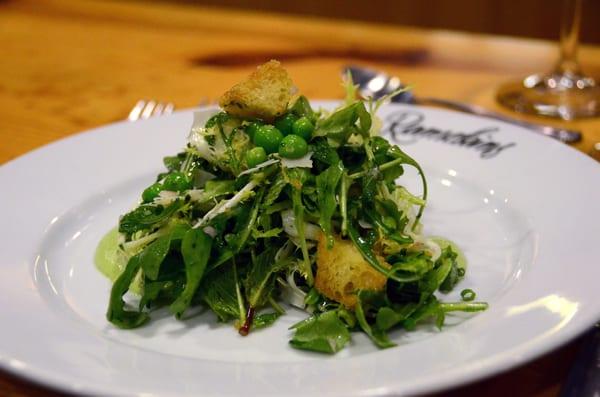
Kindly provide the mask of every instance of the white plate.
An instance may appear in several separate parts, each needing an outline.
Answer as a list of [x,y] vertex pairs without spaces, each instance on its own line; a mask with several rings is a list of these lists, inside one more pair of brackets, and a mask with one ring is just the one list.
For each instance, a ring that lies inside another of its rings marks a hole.
[[[456,316],[442,332],[427,328],[411,333],[397,332],[392,335],[399,347],[378,351],[363,335],[355,334],[351,346],[333,357],[294,350],[288,346],[288,326],[305,315],[292,310],[272,327],[241,338],[230,325],[218,325],[210,312],[180,323],[169,316],[156,316],[148,326],[132,331],[117,330],[104,320],[110,283],[94,269],[93,256],[99,238],[116,223],[118,215],[128,210],[162,167],[161,157],[176,153],[184,144],[192,119],[191,111],[134,123],[118,123],[65,139],[30,153],[0,167],[0,242],[0,366],[11,372],[70,392],[104,395],[172,396],[277,395],[361,396],[418,393],[439,390],[511,368],[567,342],[600,319],[598,248],[600,244],[600,166],[569,147],[512,125],[451,112],[393,104],[381,110],[388,134],[392,128],[399,143],[425,167],[431,189],[431,199],[424,218],[425,233],[449,237],[462,246],[470,263],[466,279],[456,289],[473,288],[490,306],[489,310],[469,318]],[[411,184],[417,179],[411,173],[403,178]],[[319,106],[331,106],[332,102],[315,102]]]

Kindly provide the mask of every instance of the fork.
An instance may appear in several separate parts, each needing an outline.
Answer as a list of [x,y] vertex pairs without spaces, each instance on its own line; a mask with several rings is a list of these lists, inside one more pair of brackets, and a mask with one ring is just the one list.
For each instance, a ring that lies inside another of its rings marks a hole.
[[166,103],[159,102],[152,100],[148,100],[148,101],[141,99],[134,106],[131,110],[126,120],[132,121],[136,121],[142,119],[147,119],[152,116],[157,116],[165,114],[171,114],[174,110],[174,104],[170,102]]

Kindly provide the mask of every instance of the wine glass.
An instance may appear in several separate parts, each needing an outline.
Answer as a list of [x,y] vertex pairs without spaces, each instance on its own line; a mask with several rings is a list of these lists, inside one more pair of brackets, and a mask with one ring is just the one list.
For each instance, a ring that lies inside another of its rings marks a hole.
[[564,0],[560,37],[560,58],[553,71],[547,74],[536,74],[528,76],[521,81],[513,82],[502,85],[497,93],[496,98],[500,104],[514,111],[523,113],[539,115],[571,120],[577,118],[600,116],[600,86],[590,77],[583,74],[578,63],[577,54],[581,16],[582,0]]

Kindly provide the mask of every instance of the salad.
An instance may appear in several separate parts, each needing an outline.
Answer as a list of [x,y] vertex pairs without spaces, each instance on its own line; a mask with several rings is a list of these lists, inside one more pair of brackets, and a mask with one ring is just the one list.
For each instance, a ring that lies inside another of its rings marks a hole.
[[[152,311],[165,306],[178,319],[184,319],[192,306],[208,307],[222,322],[230,322],[241,336],[272,324],[288,310],[305,310],[307,318],[293,326],[294,334],[289,344],[295,348],[333,354],[350,342],[352,332],[364,332],[380,349],[394,346],[387,333],[399,327],[410,331],[422,323],[434,321],[441,329],[447,312],[473,312],[487,309],[487,303],[474,301],[475,292],[463,289],[461,302],[444,302],[438,297],[454,289],[466,274],[465,260],[459,249],[448,240],[423,236],[421,219],[427,200],[427,182],[420,165],[400,148],[378,135],[381,123],[375,112],[390,96],[378,100],[360,99],[350,78],[345,78],[346,99],[335,111],[315,110],[304,96],[294,94],[291,80],[278,61],[269,61],[221,97],[221,110],[204,122],[196,116],[185,147],[179,154],[164,158],[165,171],[157,176],[156,181],[142,192],[139,204],[119,219],[118,227],[103,239],[97,252],[97,261],[113,281],[106,319],[119,328],[137,328],[150,321]],[[414,167],[420,175],[422,189],[417,196],[401,185],[404,167]],[[123,299],[129,291],[138,299]]]

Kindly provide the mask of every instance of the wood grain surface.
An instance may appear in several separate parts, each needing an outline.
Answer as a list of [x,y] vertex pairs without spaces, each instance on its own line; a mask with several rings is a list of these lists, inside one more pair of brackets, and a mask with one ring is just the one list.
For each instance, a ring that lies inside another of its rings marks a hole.
[[[504,81],[551,68],[557,55],[556,43],[440,31],[428,31],[390,26],[224,10],[179,4],[127,1],[3,0],[0,6],[0,165],[45,144],[84,130],[123,119],[138,98],[150,98],[174,102],[178,108],[193,107],[201,101],[214,100],[226,89],[248,73],[256,64],[272,58],[281,60],[302,92],[313,99],[341,97],[339,73],[343,64],[356,63],[385,70],[412,84],[418,94],[459,100],[477,104],[509,114],[494,103],[495,89]],[[576,341],[532,363],[478,383],[441,394],[455,396],[557,396],[577,348]],[[54,396],[58,393],[0,371],[0,396]],[[600,118],[568,123],[543,119],[527,118],[531,120],[582,129],[585,139],[574,147],[586,153],[600,138]],[[600,47],[583,47],[580,56],[585,71],[600,77]]]

